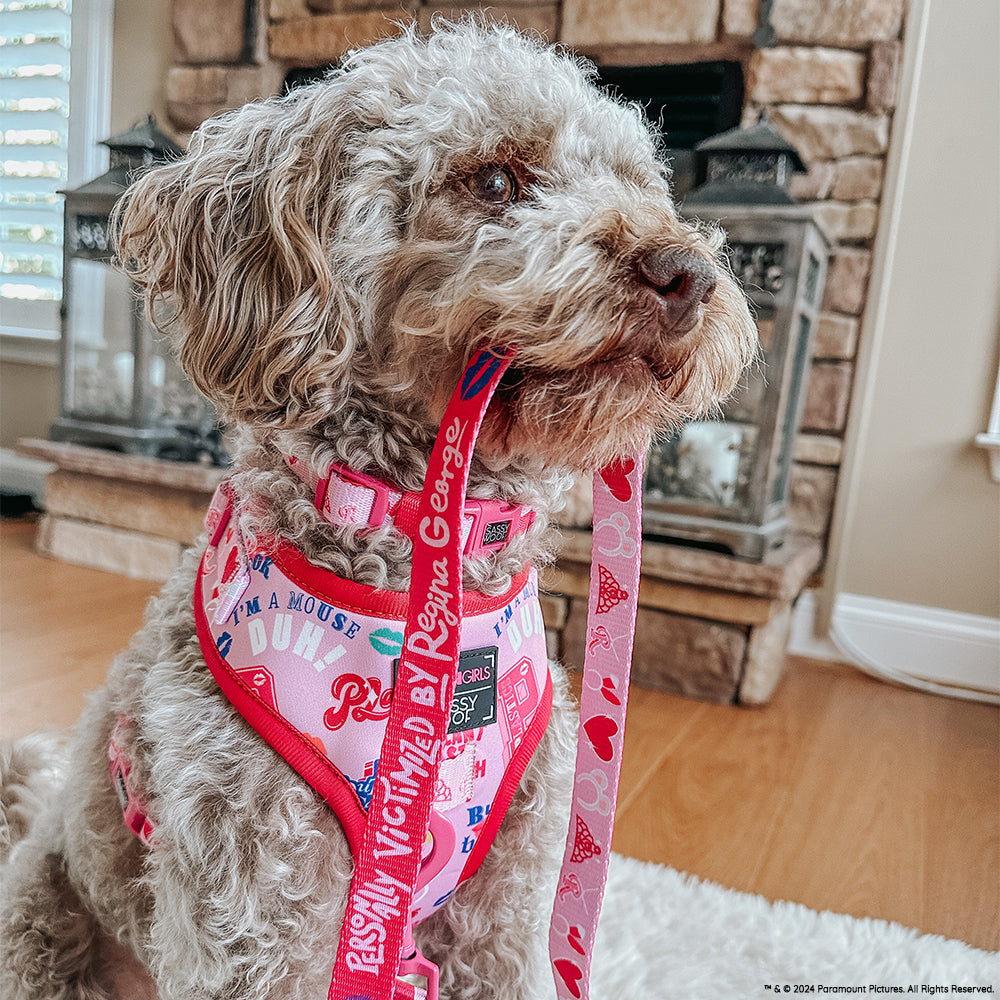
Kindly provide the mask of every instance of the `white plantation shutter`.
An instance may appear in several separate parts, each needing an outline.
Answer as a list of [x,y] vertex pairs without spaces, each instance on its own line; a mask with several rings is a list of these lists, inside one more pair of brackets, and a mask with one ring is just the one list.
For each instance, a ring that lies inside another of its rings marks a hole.
[[57,302],[61,297],[62,261],[62,198],[56,191],[66,186],[69,143],[71,0],[0,0],[0,184],[0,307],[14,315],[26,312],[15,304],[21,302]]
[[114,0],[0,0],[0,359],[46,364],[55,364],[62,280],[63,198],[57,190],[75,187],[107,170],[107,149],[97,143],[109,135],[111,64]]

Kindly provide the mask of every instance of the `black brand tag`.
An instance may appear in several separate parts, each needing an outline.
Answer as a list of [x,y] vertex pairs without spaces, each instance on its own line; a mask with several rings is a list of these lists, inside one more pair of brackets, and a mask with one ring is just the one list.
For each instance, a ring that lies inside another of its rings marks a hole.
[[497,544],[505,542],[509,536],[511,525],[510,519],[504,521],[488,523],[485,528],[483,538],[483,545]]
[[458,667],[449,730],[450,734],[493,724],[496,720],[498,647],[493,646],[461,652]]
[[[496,711],[497,697],[497,669],[498,647],[491,646],[461,652],[455,680],[454,695],[448,733],[455,733],[490,725],[497,721]],[[393,686],[395,687],[399,658],[393,660]]]

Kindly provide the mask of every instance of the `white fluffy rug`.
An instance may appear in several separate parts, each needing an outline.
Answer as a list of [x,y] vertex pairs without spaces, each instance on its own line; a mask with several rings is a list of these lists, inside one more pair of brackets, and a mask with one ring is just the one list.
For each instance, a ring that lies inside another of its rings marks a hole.
[[[783,994],[809,993],[815,996],[900,996],[893,986],[910,996],[980,996],[1000,993],[1000,954],[976,950],[964,943],[928,935],[883,921],[816,912],[795,903],[770,903],[762,897],[740,893],[655,865],[615,855],[612,859],[606,898],[599,928],[592,973],[593,1000],[761,1000]],[[973,990],[952,991],[953,986],[980,987]]]

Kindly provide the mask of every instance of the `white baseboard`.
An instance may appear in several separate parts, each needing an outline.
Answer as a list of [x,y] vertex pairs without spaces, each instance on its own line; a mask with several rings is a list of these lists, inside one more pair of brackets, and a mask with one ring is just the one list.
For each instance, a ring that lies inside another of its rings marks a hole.
[[828,636],[817,636],[815,629],[816,603],[814,592],[806,589],[800,596],[793,608],[788,648],[788,653],[814,659],[827,660],[841,663],[845,661],[845,655]]
[[850,664],[876,677],[935,693],[1000,704],[1000,619],[848,594],[839,595],[835,604],[830,637],[815,635],[816,602],[814,592],[805,590],[794,607],[788,648],[789,654]]
[[1000,619],[850,594],[838,594],[832,618],[831,638],[849,660],[861,669],[874,675],[928,691],[1000,704]]
[[45,477],[56,468],[53,464],[21,455],[10,449],[0,449],[0,492],[16,495],[30,495],[36,506],[41,507],[43,502]]

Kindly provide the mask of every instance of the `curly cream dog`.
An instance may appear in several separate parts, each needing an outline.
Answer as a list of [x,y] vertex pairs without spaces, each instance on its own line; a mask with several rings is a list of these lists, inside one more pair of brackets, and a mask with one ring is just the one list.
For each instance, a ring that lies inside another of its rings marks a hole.
[[[516,344],[519,351],[488,413],[470,475],[469,496],[526,505],[535,521],[503,547],[465,559],[465,589],[502,595],[523,567],[552,558],[552,519],[574,474],[647,446],[654,432],[710,409],[731,390],[756,350],[756,333],[741,293],[718,258],[722,238],[678,219],[665,171],[640,112],[600,94],[579,62],[504,28],[439,24],[427,39],[411,31],[354,53],[324,81],[209,121],[193,136],[187,156],[146,176],[132,188],[118,214],[119,254],[173,336],[184,368],[238,434],[232,486],[240,528],[247,537],[288,539],[313,563],[360,584],[400,592],[408,587],[412,542],[392,526],[332,525],[322,518],[289,456],[321,476],[333,461],[412,491],[419,490],[438,423],[468,357],[481,346]],[[254,1000],[325,997],[352,870],[351,854],[335,814],[234,712],[206,668],[193,621],[191,594],[202,544],[188,554],[76,726],[60,783],[9,856],[0,906],[0,994],[5,998],[130,998]],[[441,998],[532,1000],[552,994],[545,933],[564,837],[576,725],[562,669],[551,663],[555,700],[551,720],[482,868],[415,932],[422,951],[441,965]],[[136,783],[156,825],[152,849],[127,830],[108,772],[108,743],[120,717]],[[31,746],[14,751],[3,792],[16,842],[23,829]]]

